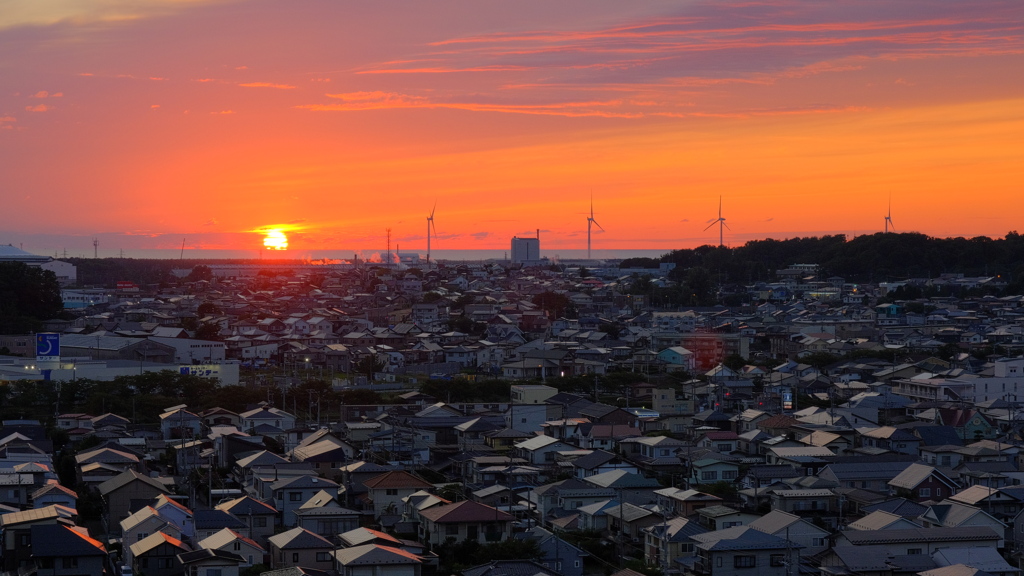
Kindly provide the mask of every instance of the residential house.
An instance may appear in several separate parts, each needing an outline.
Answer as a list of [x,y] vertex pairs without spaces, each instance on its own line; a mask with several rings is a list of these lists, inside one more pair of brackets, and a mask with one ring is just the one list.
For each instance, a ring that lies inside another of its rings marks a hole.
[[177,558],[184,569],[184,573],[190,576],[238,576],[240,568],[244,564],[244,559],[236,553],[215,549],[205,549],[201,548],[193,551],[180,553]]
[[683,568],[682,559],[692,558],[696,556],[696,541],[693,536],[707,532],[706,528],[700,526],[696,520],[682,517],[675,517],[658,524],[655,524],[644,529],[644,557],[647,564],[661,568],[664,574],[674,574],[681,573]]
[[242,568],[247,568],[257,564],[265,563],[266,550],[254,540],[228,528],[224,528],[198,542],[200,548],[233,553],[241,557],[243,561],[238,565]]
[[830,545],[830,532],[794,514],[781,510],[775,509],[764,516],[750,522],[748,526],[765,533],[794,542],[802,547],[801,555],[809,556],[815,556],[829,549]]
[[457,541],[473,540],[482,543],[504,541],[511,536],[511,523],[515,518],[509,514],[492,507],[466,500],[452,504],[435,506],[419,512],[420,519],[419,532],[421,542],[438,545],[451,538]]
[[932,466],[917,463],[913,463],[887,483],[895,495],[896,494],[918,502],[941,499],[953,495],[958,487],[957,483]]
[[324,489],[337,491],[338,483],[313,475],[306,474],[301,476],[283,479],[271,485],[273,496],[273,505],[281,515],[284,527],[296,526],[297,522],[295,511],[316,494]]
[[272,536],[268,539],[271,568],[282,568],[299,566],[324,570],[330,570],[333,565],[331,552],[336,548],[332,542],[299,526],[290,530]]
[[396,547],[372,543],[351,547],[343,548],[333,553],[335,564],[334,568],[339,576],[421,576],[423,560],[416,555]]
[[35,566],[35,573],[59,576],[77,576],[83,574],[97,574],[110,573],[112,568],[108,554],[103,544],[90,536],[87,529],[57,524],[31,526],[31,553]]
[[739,576],[753,573],[759,576],[785,576],[790,573],[790,566],[799,565],[800,546],[790,541],[757,530],[749,526],[738,526],[731,528],[695,535],[691,538],[697,541],[697,559],[693,570],[695,574],[702,576]]
[[389,471],[366,480],[362,483],[367,489],[367,495],[372,504],[374,516],[379,517],[386,512],[395,513],[402,508],[403,500],[419,490],[427,490],[432,489],[433,485],[406,471]]
[[163,532],[156,532],[142,540],[129,545],[135,573],[150,576],[178,576],[183,573],[183,566],[177,555],[193,550],[186,543]]
[[248,496],[222,502],[216,505],[215,509],[225,511],[242,520],[247,526],[247,531],[240,531],[261,545],[265,545],[267,538],[275,533],[275,525],[278,512],[275,508]]
[[[161,495],[168,493],[168,489],[161,483],[155,479],[140,474],[133,470],[128,470],[100,484],[98,489],[106,504],[108,517],[113,518],[125,518],[131,513],[132,501],[150,501]],[[121,527],[118,523],[111,526],[119,533]]]

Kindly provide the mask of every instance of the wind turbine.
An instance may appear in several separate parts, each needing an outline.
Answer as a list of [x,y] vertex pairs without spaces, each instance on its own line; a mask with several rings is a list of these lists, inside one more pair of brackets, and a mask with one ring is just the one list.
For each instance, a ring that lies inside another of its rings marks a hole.
[[430,263],[431,241],[432,230],[435,237],[436,235],[436,229],[434,225],[434,215],[436,208],[436,201],[430,214],[427,218],[427,253],[426,257],[428,266],[429,269]]
[[591,259],[591,237],[592,225],[596,225],[602,231],[604,231],[603,227],[598,223],[596,221],[594,217],[593,204],[593,200],[591,196],[591,201],[590,214],[587,220],[588,233],[587,238],[587,260]]
[[704,230],[706,231],[714,226],[716,223],[719,224],[720,230],[720,247],[724,246],[724,228],[729,228],[725,222],[726,218],[722,217],[722,199],[720,195],[720,202],[718,215],[717,219],[712,221]]
[[895,233],[895,228],[892,222],[891,213],[891,195],[890,195],[888,208],[888,212],[884,219],[885,219],[885,233],[890,233],[890,226]]

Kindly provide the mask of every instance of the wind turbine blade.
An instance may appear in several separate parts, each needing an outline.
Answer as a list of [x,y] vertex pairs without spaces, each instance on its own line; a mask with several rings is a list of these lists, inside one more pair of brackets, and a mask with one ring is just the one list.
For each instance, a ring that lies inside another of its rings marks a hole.
[[715,220],[704,229],[704,231],[706,231],[708,230],[718,223],[718,220]]
[[725,223],[724,218],[722,221],[722,224],[725,228],[730,230],[731,232],[731,228]]
[[433,220],[431,220],[431,229],[432,227],[434,237],[436,238],[436,227]]
[[892,231],[895,231],[895,228],[894,223],[893,223],[891,218],[889,218],[889,226],[891,227]]
[[598,223],[597,224],[596,220],[592,220],[593,224],[597,226],[601,231],[604,231],[603,227]]
[[718,215],[720,220],[722,216],[722,196],[720,196],[720,200],[719,211]]

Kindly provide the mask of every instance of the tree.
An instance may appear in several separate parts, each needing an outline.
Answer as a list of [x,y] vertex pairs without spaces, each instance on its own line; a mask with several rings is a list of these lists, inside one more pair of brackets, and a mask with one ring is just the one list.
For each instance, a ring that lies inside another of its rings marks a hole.
[[42,321],[58,317],[63,311],[63,304],[59,284],[53,272],[30,266],[20,262],[0,262],[0,334],[23,334],[39,331]]
[[195,338],[201,340],[213,340],[218,341],[222,340],[220,333],[220,327],[218,324],[211,322],[204,322],[199,324],[195,332]]
[[542,309],[548,312],[551,317],[556,318],[564,316],[565,311],[572,301],[565,295],[550,291],[545,291],[533,297],[532,302]]
[[384,360],[376,358],[376,355],[367,355],[359,360],[356,365],[356,371],[361,374],[365,374],[371,379],[375,373],[381,372],[386,368],[387,364]]

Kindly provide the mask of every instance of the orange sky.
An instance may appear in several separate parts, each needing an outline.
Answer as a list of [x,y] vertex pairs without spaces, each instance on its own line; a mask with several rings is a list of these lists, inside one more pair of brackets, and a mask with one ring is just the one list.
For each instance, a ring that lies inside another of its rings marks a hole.
[[969,2],[648,2],[592,1],[485,3],[470,1],[405,2],[152,0],[132,2],[15,0],[0,16],[0,191],[5,211],[0,240],[44,253],[62,250],[91,253],[91,238],[100,236],[107,250],[180,247],[259,250],[266,228],[285,228],[291,251],[383,249],[386,228],[403,251],[425,251],[425,218],[437,204],[435,249],[507,249],[510,237],[542,230],[544,250],[586,249],[586,218],[592,193],[596,219],[606,231],[594,233],[595,249],[669,249],[718,242],[717,228],[704,231],[723,201],[727,244],[758,238],[880,231],[890,195],[895,228],[941,236],[1001,235],[1019,228],[1024,177],[1024,5],[1017,0]]

